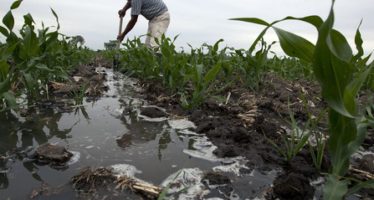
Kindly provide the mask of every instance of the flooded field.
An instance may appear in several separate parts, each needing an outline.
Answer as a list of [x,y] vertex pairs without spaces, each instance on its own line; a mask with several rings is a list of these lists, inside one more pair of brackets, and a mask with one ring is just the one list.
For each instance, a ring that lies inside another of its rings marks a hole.
[[[166,199],[212,198],[217,197],[223,199],[250,199],[261,198],[270,187],[279,170],[275,169],[268,169],[260,170],[250,169],[245,165],[246,161],[243,157],[237,157],[226,159],[216,157],[213,152],[216,148],[206,137],[193,132],[194,124],[180,116],[170,116],[163,109],[150,105],[143,99],[135,80],[126,77],[108,70],[107,84],[110,90],[99,100],[85,99],[83,105],[70,107],[49,104],[35,108],[34,112],[23,117],[13,113],[2,113],[0,117],[0,199],[104,199],[123,198],[134,199],[141,198],[128,191],[98,194],[94,193],[87,194],[74,190],[70,179],[86,167],[96,168],[100,167],[121,166],[132,170],[132,174],[137,178],[158,186],[168,187]],[[68,161],[67,166],[59,167],[38,164],[31,156],[37,147],[46,143],[63,146],[69,151],[73,153],[73,157]],[[142,113],[149,108],[165,113],[163,117],[149,117]]]

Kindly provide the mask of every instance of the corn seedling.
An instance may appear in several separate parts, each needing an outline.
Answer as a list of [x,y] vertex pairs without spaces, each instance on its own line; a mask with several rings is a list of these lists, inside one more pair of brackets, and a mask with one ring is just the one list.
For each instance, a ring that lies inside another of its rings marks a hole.
[[275,142],[270,139],[268,139],[269,143],[277,150],[279,154],[283,156],[285,160],[289,163],[303,148],[308,142],[308,140],[311,134],[311,132],[307,129],[304,130],[299,127],[294,117],[293,113],[290,113],[290,120],[291,129],[288,133],[281,135],[282,144],[280,145],[276,144]]
[[[239,18],[233,19],[266,26],[255,41],[254,45],[264,36],[268,29],[273,28],[278,37],[282,49],[288,56],[295,57],[313,64],[313,71],[322,88],[322,96],[329,106],[329,131],[328,148],[332,164],[332,168],[327,180],[324,190],[324,199],[332,200],[339,199],[343,199],[348,192],[349,180],[343,178],[349,168],[349,163],[351,155],[358,150],[365,137],[368,124],[368,120],[359,111],[357,103],[357,95],[367,78],[373,67],[373,63],[367,64],[364,59],[359,59],[363,56],[361,39],[359,28],[356,33],[356,46],[359,52],[353,56],[352,50],[343,34],[333,28],[334,22],[334,7],[335,1],[333,0],[330,12],[327,19],[323,20],[318,16],[309,16],[301,18],[289,17],[270,23],[258,18]],[[318,40],[315,45],[302,37],[290,32],[286,31],[275,26],[275,24],[286,20],[296,20],[308,23],[317,29],[318,33]],[[373,184],[360,184],[360,186],[373,187]],[[364,69],[357,69],[358,63],[363,61],[360,65]]]
[[[48,94],[45,85],[52,81],[67,80],[67,73],[73,66],[89,59],[92,55],[91,51],[78,44],[77,36],[70,38],[59,33],[60,26],[58,16],[52,8],[51,11],[56,20],[57,25],[56,29],[42,25],[42,29],[36,29],[36,24],[31,14],[24,15],[24,24],[17,35],[14,29],[15,20],[13,16],[13,10],[17,9],[21,4],[23,0],[17,0],[12,4],[10,9],[3,18],[0,27],[0,32],[5,38],[5,43],[0,46],[0,110],[17,108],[16,98],[25,92],[29,104],[44,95]],[[79,37],[81,45],[84,39]]]

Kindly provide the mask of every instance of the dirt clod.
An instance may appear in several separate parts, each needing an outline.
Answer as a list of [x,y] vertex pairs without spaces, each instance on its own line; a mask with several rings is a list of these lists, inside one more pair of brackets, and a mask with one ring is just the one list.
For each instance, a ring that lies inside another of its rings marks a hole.
[[37,148],[33,156],[36,160],[36,162],[43,164],[50,164],[54,166],[61,166],[65,165],[68,160],[73,156],[73,154],[65,149],[65,147],[57,145],[53,145],[49,143],[42,145]]
[[274,184],[273,191],[276,198],[280,198],[282,200],[304,200],[313,199],[314,192],[314,188],[309,184],[309,182],[308,178],[301,174],[293,173],[289,173],[291,174],[284,174],[280,176],[275,180],[273,184]]
[[160,109],[155,107],[144,107],[140,109],[142,115],[152,118],[157,118],[166,117],[167,115],[167,113],[166,113]]

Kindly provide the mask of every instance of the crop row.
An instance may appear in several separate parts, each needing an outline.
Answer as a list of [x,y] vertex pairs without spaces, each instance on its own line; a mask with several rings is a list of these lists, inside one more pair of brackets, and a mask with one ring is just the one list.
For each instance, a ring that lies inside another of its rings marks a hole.
[[26,103],[31,103],[39,98],[48,96],[48,83],[51,81],[67,80],[67,72],[80,63],[85,62],[91,55],[90,50],[83,48],[78,37],[68,37],[59,33],[60,27],[57,14],[51,9],[52,13],[55,17],[57,23],[57,27],[46,27],[42,23],[41,28],[37,28],[34,20],[31,14],[27,14],[23,16],[24,22],[18,33],[14,30],[15,20],[12,12],[21,5],[22,0],[17,0],[12,4],[10,9],[2,19],[3,25],[0,25],[0,33],[5,39],[5,43],[0,44],[0,110],[12,108],[17,108],[20,102],[19,97],[23,96]]

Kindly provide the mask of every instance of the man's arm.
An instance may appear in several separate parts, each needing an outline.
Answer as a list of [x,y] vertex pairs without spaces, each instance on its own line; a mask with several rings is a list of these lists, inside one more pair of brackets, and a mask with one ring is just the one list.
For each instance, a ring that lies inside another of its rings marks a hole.
[[119,14],[120,17],[124,17],[126,13],[126,12],[130,7],[131,9],[131,0],[128,0],[126,4],[123,8],[124,9],[119,10],[118,14]]
[[132,30],[136,23],[138,18],[138,15],[132,15],[130,20],[127,25],[123,33],[118,36],[117,38],[119,41],[123,41],[124,37]]

